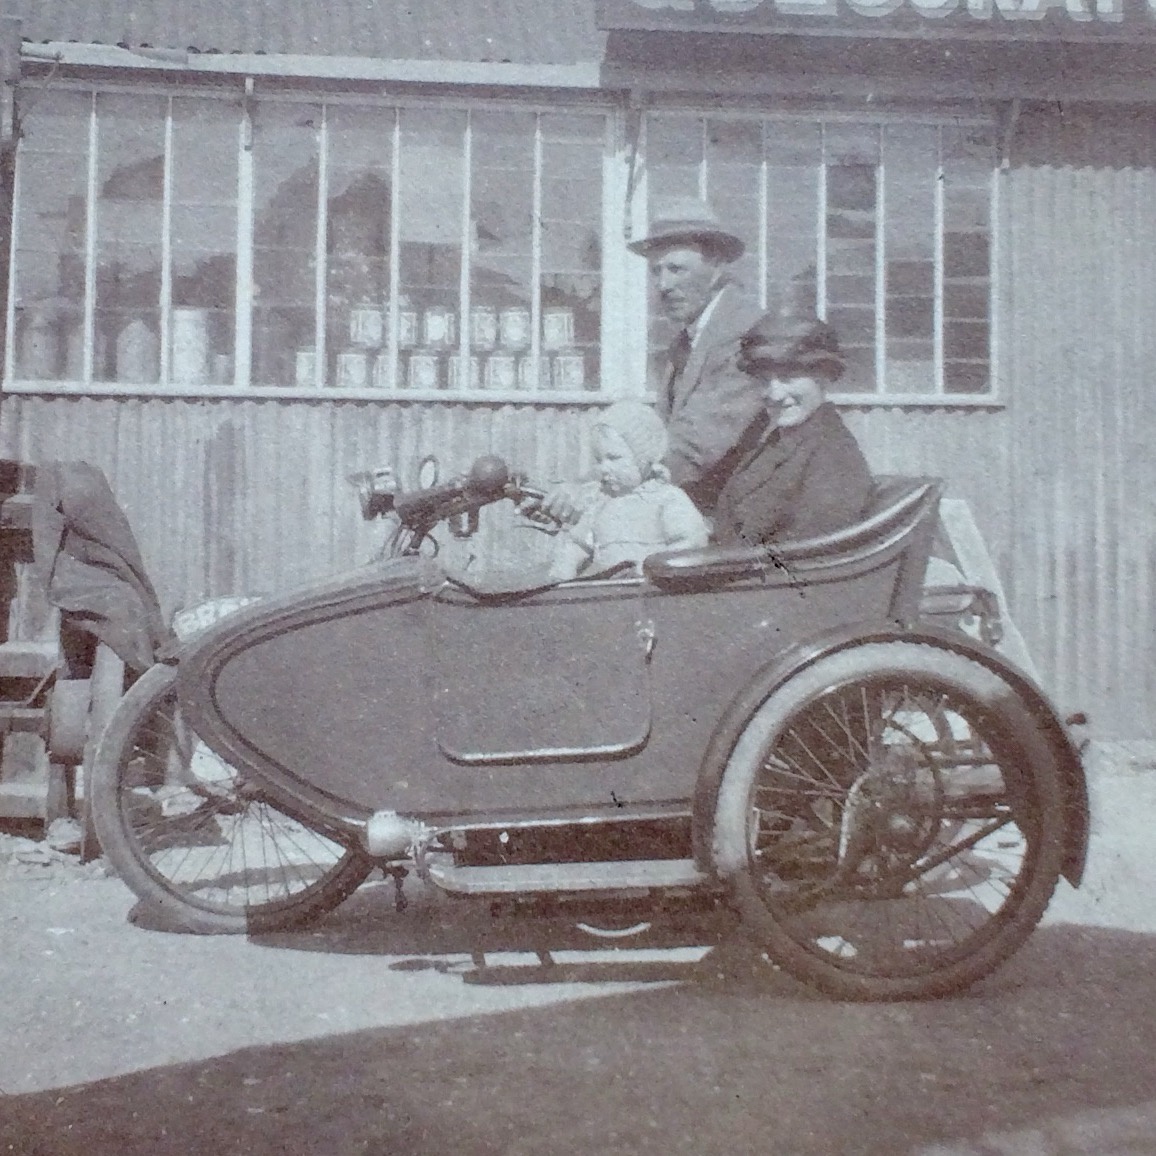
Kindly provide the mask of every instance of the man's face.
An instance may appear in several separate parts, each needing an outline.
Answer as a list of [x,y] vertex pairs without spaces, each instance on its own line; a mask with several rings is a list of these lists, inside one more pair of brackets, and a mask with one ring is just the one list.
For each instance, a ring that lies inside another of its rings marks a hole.
[[720,262],[697,247],[688,245],[660,250],[650,260],[649,269],[662,311],[667,318],[682,328],[696,319],[710,299],[718,281],[722,267]]

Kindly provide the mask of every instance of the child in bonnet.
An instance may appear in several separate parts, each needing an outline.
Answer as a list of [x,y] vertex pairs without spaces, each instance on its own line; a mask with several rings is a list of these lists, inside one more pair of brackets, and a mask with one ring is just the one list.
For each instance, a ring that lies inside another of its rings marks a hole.
[[596,417],[591,434],[597,486],[576,524],[562,533],[551,571],[554,580],[562,581],[582,575],[595,575],[628,562],[637,570],[646,556],[659,551],[704,546],[710,537],[707,524],[685,492],[671,483],[662,461],[668,445],[664,424],[651,407],[635,400],[616,403]]

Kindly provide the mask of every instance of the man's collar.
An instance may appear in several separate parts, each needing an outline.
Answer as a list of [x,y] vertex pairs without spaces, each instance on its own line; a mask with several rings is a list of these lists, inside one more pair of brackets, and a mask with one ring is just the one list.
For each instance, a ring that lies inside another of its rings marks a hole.
[[714,310],[725,289],[730,282],[724,276],[715,287],[710,298],[700,313],[686,328],[691,340],[692,347],[707,325]]

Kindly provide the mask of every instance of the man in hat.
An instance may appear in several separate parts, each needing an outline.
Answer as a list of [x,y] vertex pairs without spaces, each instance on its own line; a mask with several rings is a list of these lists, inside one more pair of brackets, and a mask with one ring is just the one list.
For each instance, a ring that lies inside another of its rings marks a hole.
[[662,313],[678,328],[658,390],[658,412],[666,424],[670,447],[665,460],[673,482],[681,486],[705,514],[711,513],[730,464],[729,453],[762,407],[754,382],[737,366],[740,338],[759,318],[760,310],[731,280],[730,267],[744,251],[743,240],[720,224],[712,210],[700,200],[683,197],[656,204],[647,235],[628,247],[648,260],[651,278]]

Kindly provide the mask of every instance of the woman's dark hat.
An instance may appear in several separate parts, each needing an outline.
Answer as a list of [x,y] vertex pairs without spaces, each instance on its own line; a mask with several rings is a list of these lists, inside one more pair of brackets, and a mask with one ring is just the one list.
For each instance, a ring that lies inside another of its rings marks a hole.
[[707,204],[693,197],[678,197],[656,204],[646,236],[627,245],[631,251],[648,258],[657,252],[687,244],[700,246],[711,249],[723,263],[730,263],[741,257],[745,247],[742,239],[722,225],[713,211]]
[[782,372],[823,376],[833,381],[841,377],[845,368],[845,362],[839,348],[837,335],[831,326],[816,318],[791,319],[768,314],[754,325],[740,340],[739,369],[746,373],[776,369]]

